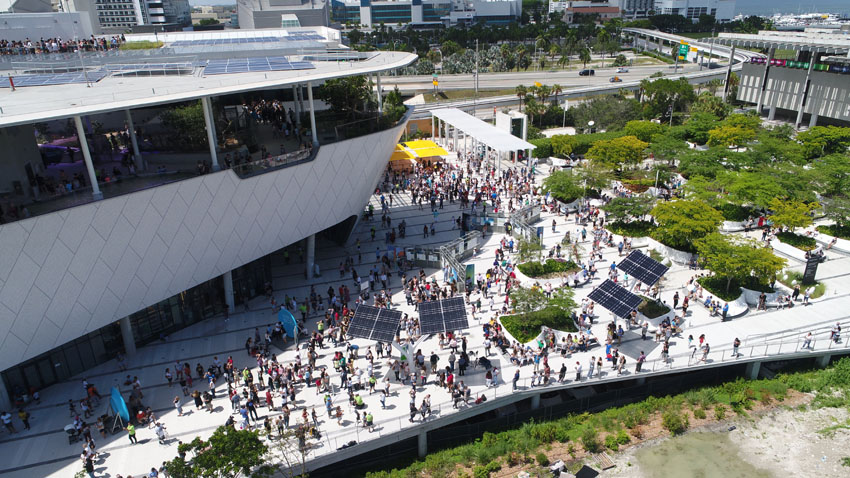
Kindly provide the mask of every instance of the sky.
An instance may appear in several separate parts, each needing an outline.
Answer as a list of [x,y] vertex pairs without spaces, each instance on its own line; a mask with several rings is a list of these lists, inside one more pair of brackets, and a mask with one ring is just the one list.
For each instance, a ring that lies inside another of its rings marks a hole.
[[[817,12],[822,13],[841,13],[850,15],[850,0],[736,0],[736,14],[741,13],[751,15],[771,15],[775,13]],[[208,5],[235,5],[236,0],[190,0],[191,6]]]

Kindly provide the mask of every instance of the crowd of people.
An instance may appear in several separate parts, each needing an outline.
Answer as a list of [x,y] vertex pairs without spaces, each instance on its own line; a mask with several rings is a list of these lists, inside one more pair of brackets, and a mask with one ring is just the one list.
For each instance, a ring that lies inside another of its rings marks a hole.
[[92,35],[87,39],[83,38],[77,39],[64,39],[60,37],[48,38],[41,38],[34,40],[27,37],[23,40],[12,40],[0,39],[0,55],[29,55],[74,53],[80,50],[93,52],[97,51],[104,52],[110,50],[118,49],[126,40],[123,34],[119,35],[96,37]]

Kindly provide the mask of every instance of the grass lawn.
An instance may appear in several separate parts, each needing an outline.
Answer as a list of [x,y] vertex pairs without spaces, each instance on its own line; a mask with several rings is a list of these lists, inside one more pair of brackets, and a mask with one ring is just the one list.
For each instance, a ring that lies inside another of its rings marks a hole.
[[714,296],[724,301],[729,302],[736,300],[741,295],[742,290],[734,280],[729,287],[729,292],[726,291],[727,282],[725,278],[715,276],[699,277],[698,282],[703,288]]
[[[785,271],[776,279],[781,283],[787,287],[793,289],[795,285],[800,284],[802,291],[809,287],[813,285],[802,285],[802,280],[803,276],[801,272],[793,271]],[[810,298],[816,299],[824,295],[826,288],[825,284],[816,281]]]
[[[450,90],[440,91],[435,95],[432,90],[420,92],[424,96],[426,103],[440,102],[473,98],[475,94],[474,89],[460,89],[456,90]],[[516,95],[516,89],[483,90],[479,89],[479,98],[510,95]]]
[[804,236],[790,232],[781,232],[776,235],[778,240],[804,251],[810,251],[816,248],[817,244],[814,238]]

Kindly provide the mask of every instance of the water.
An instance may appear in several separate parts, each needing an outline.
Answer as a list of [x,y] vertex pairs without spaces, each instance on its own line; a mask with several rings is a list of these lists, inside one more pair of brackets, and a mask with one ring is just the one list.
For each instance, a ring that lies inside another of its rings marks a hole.
[[819,13],[832,13],[850,15],[850,2],[847,0],[773,0],[769,1],[761,0],[737,0],[735,10],[735,14],[770,16],[776,13],[791,14],[816,12]]
[[664,441],[657,445],[643,448],[637,451],[636,457],[645,478],[680,478],[684,476],[696,478],[773,478],[772,474],[741,460],[738,447],[726,433],[694,432]]

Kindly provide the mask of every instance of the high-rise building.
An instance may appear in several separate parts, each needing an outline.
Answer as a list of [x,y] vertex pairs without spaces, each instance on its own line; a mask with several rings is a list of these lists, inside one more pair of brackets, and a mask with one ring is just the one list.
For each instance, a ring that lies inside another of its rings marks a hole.
[[[328,26],[330,21],[329,0],[237,0],[237,6],[238,24],[241,29],[281,28],[283,21],[283,15],[295,15],[301,27],[320,26]],[[291,23],[291,17],[286,16],[287,21]]]
[[521,0],[346,0],[332,0],[332,18],[336,22],[370,26],[382,24],[444,25],[471,24],[481,22],[492,25],[507,24],[518,20],[522,10]]
[[90,16],[95,33],[123,31],[138,25],[155,25],[174,24],[186,26],[191,25],[190,8],[188,0],[67,0],[67,4],[70,11],[87,12]]
[[654,10],[656,14],[665,14],[680,15],[692,20],[694,22],[698,21],[701,15],[713,15],[718,22],[731,22],[735,14],[736,0],[656,0]]

